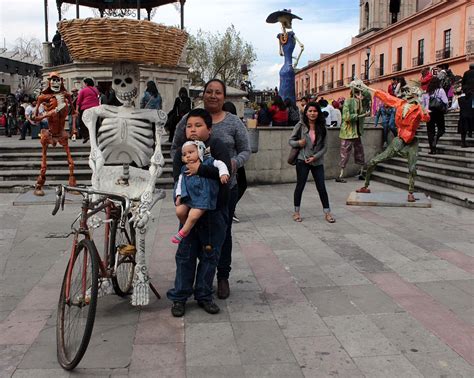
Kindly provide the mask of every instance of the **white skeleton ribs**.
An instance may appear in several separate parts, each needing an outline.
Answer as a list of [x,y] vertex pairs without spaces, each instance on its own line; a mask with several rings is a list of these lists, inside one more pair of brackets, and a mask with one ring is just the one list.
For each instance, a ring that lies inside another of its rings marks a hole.
[[[137,109],[131,106],[138,93],[138,67],[134,64],[121,63],[113,67],[113,86],[116,96],[124,105],[120,107],[103,105],[86,110],[83,115],[83,121],[89,130],[91,147],[89,162],[92,172],[92,187],[98,190],[126,195],[132,200],[132,225],[136,229],[137,241],[137,248],[135,272],[133,284],[132,305],[141,306],[149,304],[149,279],[145,256],[145,239],[147,228],[147,224],[152,217],[150,211],[155,202],[154,199],[156,179],[161,176],[164,160],[161,149],[161,137],[163,133],[167,117],[163,111],[150,109]],[[96,131],[96,122],[98,118],[103,119],[100,128]],[[148,171],[139,168],[149,166]],[[154,122],[156,129],[151,128]]]

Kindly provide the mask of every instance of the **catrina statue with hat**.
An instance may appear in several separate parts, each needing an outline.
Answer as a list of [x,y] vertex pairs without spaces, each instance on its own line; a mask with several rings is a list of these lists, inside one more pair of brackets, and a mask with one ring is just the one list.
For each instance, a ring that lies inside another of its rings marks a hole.
[[376,156],[368,163],[364,186],[355,191],[359,193],[371,193],[369,188],[371,174],[377,165],[396,156],[402,157],[408,159],[408,178],[409,182],[408,191],[408,202],[415,202],[414,190],[416,173],[416,167],[418,151],[418,140],[415,135],[420,123],[430,121],[429,110],[424,109],[420,103],[421,91],[417,86],[406,86],[402,88],[402,98],[398,98],[380,90],[375,90],[367,86],[361,82],[359,85],[360,90],[366,90],[374,92],[374,96],[391,107],[396,108],[395,119],[398,134],[384,151]]
[[[300,58],[304,49],[304,45],[298,40],[292,29],[292,21],[294,18],[301,20],[303,19],[294,14],[292,14],[290,9],[282,9],[284,10],[274,12],[269,15],[266,20],[267,23],[275,23],[280,22],[282,27],[282,32],[277,35],[279,42],[279,50],[280,56],[284,56],[284,63],[280,71],[280,80],[279,95],[284,99],[290,98],[294,103],[296,102],[295,87],[295,73],[294,68],[296,68]],[[293,52],[296,46],[297,42],[301,50],[293,63]]]

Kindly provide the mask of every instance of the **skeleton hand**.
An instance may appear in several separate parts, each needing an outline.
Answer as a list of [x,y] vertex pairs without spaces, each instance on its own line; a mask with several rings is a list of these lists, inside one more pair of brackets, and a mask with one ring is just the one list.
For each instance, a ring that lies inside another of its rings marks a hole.
[[133,227],[136,228],[142,228],[146,227],[147,223],[149,222],[150,218],[153,220],[153,216],[149,210],[149,203],[147,202],[141,202],[137,210],[130,220],[130,222],[133,222]]

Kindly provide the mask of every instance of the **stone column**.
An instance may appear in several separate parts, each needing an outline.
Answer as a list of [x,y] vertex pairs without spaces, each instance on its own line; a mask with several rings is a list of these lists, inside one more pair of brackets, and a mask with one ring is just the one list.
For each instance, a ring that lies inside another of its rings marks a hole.
[[43,51],[44,67],[47,68],[52,67],[53,65],[51,53],[52,53],[52,43],[50,42],[44,42],[42,43],[43,47]]

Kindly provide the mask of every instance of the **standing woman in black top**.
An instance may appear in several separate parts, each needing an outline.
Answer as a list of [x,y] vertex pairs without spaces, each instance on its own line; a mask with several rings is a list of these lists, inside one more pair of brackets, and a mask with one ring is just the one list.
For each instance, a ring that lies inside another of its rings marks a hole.
[[325,215],[325,220],[330,223],[334,223],[335,219],[331,214],[328,196],[325,185],[324,164],[324,155],[327,150],[327,132],[325,124],[325,118],[318,103],[314,102],[310,102],[306,106],[304,110],[302,119],[294,128],[289,141],[291,147],[300,148],[296,164],[297,182],[294,194],[294,209],[293,220],[296,222],[301,222],[300,207],[303,191],[306,184],[309,173],[311,171],[323,207],[323,211]]

